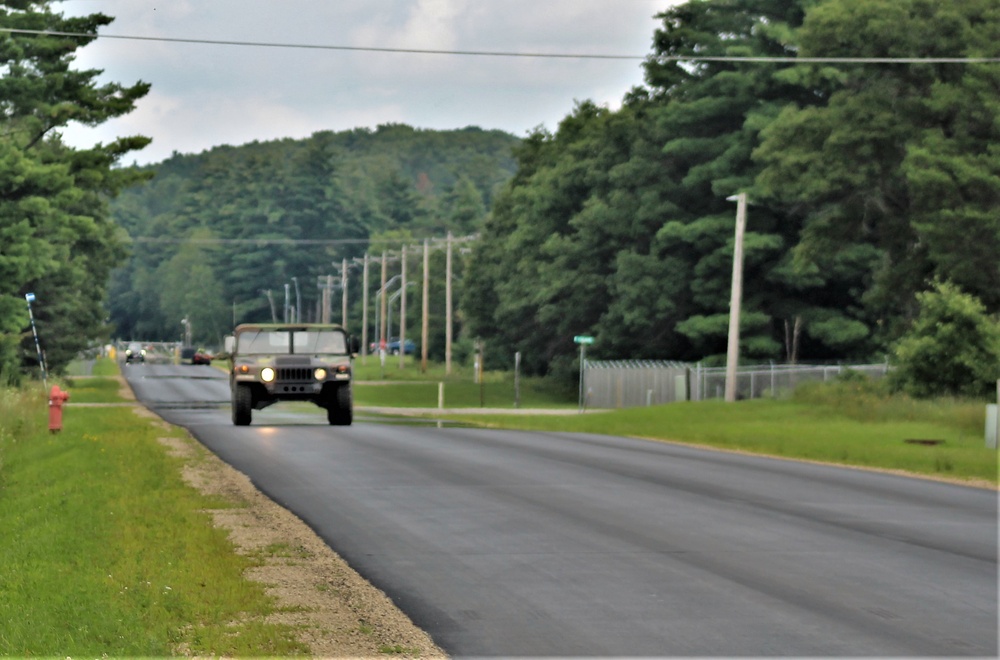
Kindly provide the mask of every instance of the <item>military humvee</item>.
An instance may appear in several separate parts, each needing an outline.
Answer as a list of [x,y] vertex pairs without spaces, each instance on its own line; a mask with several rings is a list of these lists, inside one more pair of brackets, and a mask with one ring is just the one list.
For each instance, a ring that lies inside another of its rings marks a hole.
[[236,327],[233,337],[226,339],[231,362],[232,423],[239,426],[251,424],[252,410],[260,410],[280,401],[309,401],[327,410],[327,418],[330,425],[349,425],[353,422],[352,373],[352,359],[359,347],[357,339],[350,336],[342,326],[333,324],[244,324]]

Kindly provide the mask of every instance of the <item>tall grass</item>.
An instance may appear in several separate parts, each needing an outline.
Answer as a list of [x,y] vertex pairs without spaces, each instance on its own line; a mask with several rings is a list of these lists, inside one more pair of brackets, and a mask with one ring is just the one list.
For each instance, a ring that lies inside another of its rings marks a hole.
[[941,397],[933,399],[915,399],[905,394],[891,392],[887,382],[862,378],[848,378],[827,383],[807,383],[797,388],[790,397],[793,401],[833,410],[852,419],[869,422],[901,421],[926,422],[962,429],[970,434],[983,433],[985,421],[985,401],[976,401],[951,397]]
[[[287,655],[307,652],[288,627],[264,622],[275,606],[259,584],[244,580],[243,573],[254,561],[236,554],[224,532],[213,527],[206,509],[226,506],[199,494],[181,481],[179,460],[169,456],[156,438],[180,433],[140,419],[129,408],[67,408],[62,434],[49,435],[45,421],[46,400],[40,391],[0,391],[0,557],[0,656],[165,656],[183,652],[198,655]],[[118,397],[98,379],[82,379],[70,389],[73,400]]]

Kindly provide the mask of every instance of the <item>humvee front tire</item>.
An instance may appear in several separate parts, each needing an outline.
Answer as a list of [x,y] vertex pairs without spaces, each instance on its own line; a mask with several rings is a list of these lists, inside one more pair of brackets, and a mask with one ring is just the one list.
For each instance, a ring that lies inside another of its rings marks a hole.
[[351,425],[353,420],[353,398],[350,384],[341,384],[327,402],[327,411],[328,423],[331,425]]
[[232,405],[232,420],[234,425],[241,426],[250,425],[252,418],[252,392],[250,386],[246,384],[238,383],[234,385]]

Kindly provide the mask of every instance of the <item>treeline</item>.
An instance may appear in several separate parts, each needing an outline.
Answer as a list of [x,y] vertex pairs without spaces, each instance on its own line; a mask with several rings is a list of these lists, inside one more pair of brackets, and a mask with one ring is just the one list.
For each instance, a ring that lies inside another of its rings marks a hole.
[[[599,358],[722,359],[726,350],[736,204],[727,198],[746,191],[750,200],[746,238],[741,351],[746,361],[881,360],[907,330],[918,311],[918,294],[945,280],[983,303],[987,314],[1000,310],[1000,66],[997,62],[805,62],[804,58],[997,58],[1000,54],[1000,6],[993,0],[695,0],[663,12],[645,68],[646,86],[632,90],[616,112],[584,102],[551,133],[537,131],[517,149],[518,174],[498,199],[468,266],[462,305],[467,333],[484,338],[495,364],[521,350],[526,368],[538,373],[567,372],[577,353],[572,337],[589,333],[597,338],[588,355]],[[727,57],[790,58],[786,61],[731,60]]]
[[[340,276],[340,265],[370,252],[378,258],[383,249],[398,250],[403,242],[417,243],[424,237],[462,236],[478,231],[497,191],[512,176],[515,166],[511,150],[520,140],[506,133],[472,128],[450,131],[419,130],[404,125],[385,125],[376,129],[318,133],[305,140],[286,140],[216,148],[198,155],[177,155],[151,168],[156,174],[150,182],[125,192],[112,205],[113,218],[132,237],[130,260],[113,275],[110,291],[111,318],[118,338],[173,340],[182,336],[181,319],[190,321],[194,342],[217,347],[236,322],[272,321],[272,302],[279,321],[284,319],[286,284],[303,321],[318,321],[321,294],[317,278],[328,275]],[[349,271],[349,327],[360,332],[361,272]],[[333,293],[333,320],[340,322],[340,289]],[[379,272],[372,270],[373,297]]]
[[[529,373],[571,374],[577,334],[595,335],[590,357],[721,361],[726,345],[737,192],[748,194],[741,352],[746,361],[882,360],[888,353],[934,364],[968,345],[974,356],[948,373],[956,382],[974,367],[983,383],[997,370],[996,316],[1000,302],[1000,4],[989,0],[693,0],[663,11],[645,67],[646,84],[627,93],[618,111],[583,102],[550,133],[540,129],[525,139],[475,128],[438,132],[396,125],[177,155],[152,168],[116,168],[119,158],[147,142],[139,136],[80,152],[62,145],[57,130],[72,120],[95,124],[130,111],[149,86],[96,85],[97,71],[72,71],[73,54],[87,39],[0,33],[0,357],[0,380],[10,381],[35,365],[24,294],[37,294],[36,316],[51,366],[64,365],[80,348],[104,338],[179,339],[187,318],[197,343],[215,345],[235,322],[272,319],[268,290],[281,308],[286,283],[299,283],[303,319],[315,318],[318,276],[336,274],[341,260],[415,243],[426,236],[481,234],[470,254],[455,257],[460,346],[483,338],[489,366],[508,365],[517,351]],[[0,3],[0,18],[10,27],[93,34],[111,19],[102,15],[64,20],[41,3]],[[443,343],[443,281],[436,275],[431,284],[432,357]],[[349,327],[360,329],[360,276],[351,272]],[[442,274],[444,255],[436,252],[431,270]]]
[[[110,273],[126,256],[123,233],[110,220],[107,200],[142,174],[114,167],[122,156],[149,143],[144,137],[125,138],[86,150],[75,150],[62,143],[58,130],[73,120],[92,125],[128,113],[150,87],[141,81],[129,86],[97,82],[102,71],[72,69],[75,51],[94,40],[90,38],[0,32],[0,309],[0,386],[18,382],[25,372],[40,374],[25,295],[34,294],[34,317],[48,365],[58,371],[81,350],[106,333],[105,287]],[[93,35],[112,20],[101,14],[65,19],[49,10],[46,2],[0,2],[0,24],[7,28]]]

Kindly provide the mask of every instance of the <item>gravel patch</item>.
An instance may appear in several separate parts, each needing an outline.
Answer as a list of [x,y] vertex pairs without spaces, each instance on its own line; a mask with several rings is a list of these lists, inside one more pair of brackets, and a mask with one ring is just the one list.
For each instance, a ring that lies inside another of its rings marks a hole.
[[[247,477],[218,458],[189,435],[182,438],[159,438],[169,454],[183,460],[182,478],[192,487],[204,494],[231,503],[230,508],[207,510],[215,526],[225,530],[238,553],[263,560],[263,564],[246,571],[246,578],[263,584],[267,593],[277,600],[279,611],[267,621],[294,626],[300,641],[309,648],[315,658],[383,658],[390,657],[443,659],[449,657],[384,594],[356,572],[300,519],[259,492]],[[136,406],[136,414],[164,422],[145,408]],[[127,383],[122,379],[122,396],[135,399]],[[184,649],[176,649],[178,655],[187,655]]]

